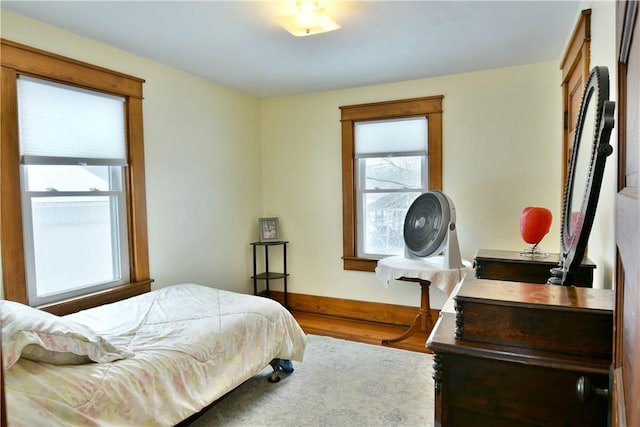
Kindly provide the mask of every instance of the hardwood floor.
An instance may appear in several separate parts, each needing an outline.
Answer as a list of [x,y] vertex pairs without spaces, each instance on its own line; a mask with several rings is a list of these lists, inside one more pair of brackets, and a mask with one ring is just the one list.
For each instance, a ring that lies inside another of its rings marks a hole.
[[[382,339],[392,339],[400,336],[408,330],[410,325],[414,323],[419,311],[418,307],[403,306],[300,294],[289,293],[287,306],[305,332],[310,334],[327,336],[382,346]],[[419,331],[400,342],[383,345],[390,347],[425,353],[431,353],[426,347],[426,342],[430,332]],[[259,294],[284,304],[284,293],[277,291],[263,291]],[[430,313],[433,325],[437,321],[440,311],[432,309]]]
[[[292,313],[300,325],[307,334],[321,335],[377,345],[382,345],[382,339],[389,338],[393,338],[399,336],[407,330],[407,326],[397,326],[386,324],[348,319],[337,317],[315,314],[293,310]],[[426,353],[431,353],[426,347],[426,341],[428,337],[428,332],[418,332],[403,341],[386,345],[385,346]]]

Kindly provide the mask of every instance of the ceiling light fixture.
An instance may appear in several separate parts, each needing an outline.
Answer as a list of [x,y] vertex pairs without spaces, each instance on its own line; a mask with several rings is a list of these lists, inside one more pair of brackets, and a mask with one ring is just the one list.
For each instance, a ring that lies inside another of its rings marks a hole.
[[323,33],[335,30],[342,27],[331,19],[317,1],[313,0],[300,0],[296,2],[297,12],[296,14],[279,17],[278,22],[289,32],[295,36],[305,36]]

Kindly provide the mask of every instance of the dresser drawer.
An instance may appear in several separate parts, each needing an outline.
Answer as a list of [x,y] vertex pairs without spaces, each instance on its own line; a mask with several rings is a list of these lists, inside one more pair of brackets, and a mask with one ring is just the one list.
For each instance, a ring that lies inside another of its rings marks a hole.
[[465,355],[445,354],[440,356],[442,365],[441,377],[443,381],[442,388],[446,403],[445,412],[447,416],[442,425],[451,426],[515,426],[552,426],[599,427],[607,425],[608,403],[604,398],[595,397],[584,403],[579,400],[576,394],[576,383],[581,376],[587,376],[595,387],[604,389],[608,388],[608,375],[549,368],[534,364],[528,365]]

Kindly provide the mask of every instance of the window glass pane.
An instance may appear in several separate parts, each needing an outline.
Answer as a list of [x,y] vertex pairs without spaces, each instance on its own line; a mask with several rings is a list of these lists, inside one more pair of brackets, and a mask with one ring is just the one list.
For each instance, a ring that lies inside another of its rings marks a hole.
[[378,121],[355,122],[355,152],[356,156],[377,153],[426,152],[427,148],[427,121],[426,117],[415,117],[409,118]]
[[120,175],[121,167],[97,166],[44,165],[29,165],[25,166],[27,173],[27,191],[108,191],[113,190],[118,192],[121,188],[121,179],[111,179],[112,172]]
[[363,186],[363,190],[382,189],[418,189],[422,187],[425,174],[422,168],[424,162],[425,156],[409,156],[405,157],[386,157],[380,158],[376,157],[359,159],[358,164],[362,171]]
[[101,196],[79,197],[31,197],[31,204],[33,228],[33,241],[35,264],[36,287],[38,298],[103,283],[121,280],[121,268],[118,256],[118,235],[117,218],[114,214],[117,201],[114,196]]
[[363,221],[364,219],[363,253],[371,255],[381,254],[388,255],[401,255],[404,251],[404,241],[403,230],[405,214],[412,203],[422,192],[403,192],[401,193],[363,193]]
[[21,155],[31,155],[57,157],[109,158],[126,159],[126,144],[124,98],[50,82],[43,80],[20,76],[18,80],[18,113]]

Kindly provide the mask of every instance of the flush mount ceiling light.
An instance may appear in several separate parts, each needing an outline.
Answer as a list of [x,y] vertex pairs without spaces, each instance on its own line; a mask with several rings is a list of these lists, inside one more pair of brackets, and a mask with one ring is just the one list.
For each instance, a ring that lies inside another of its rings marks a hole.
[[341,28],[339,24],[332,20],[326,13],[324,9],[319,5],[318,1],[312,0],[300,0],[296,2],[297,11],[295,14],[278,17],[278,23],[294,36],[305,36],[323,33],[335,30]]

